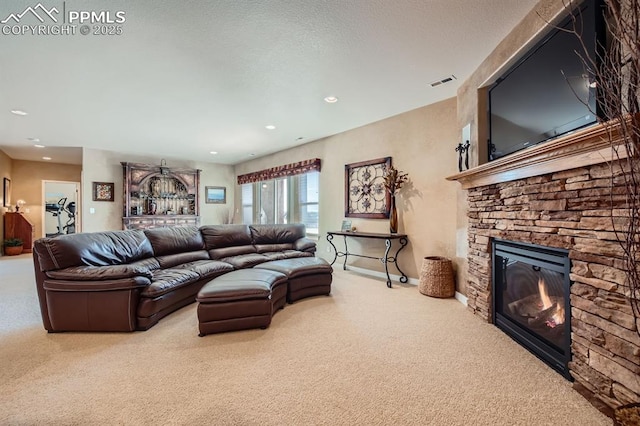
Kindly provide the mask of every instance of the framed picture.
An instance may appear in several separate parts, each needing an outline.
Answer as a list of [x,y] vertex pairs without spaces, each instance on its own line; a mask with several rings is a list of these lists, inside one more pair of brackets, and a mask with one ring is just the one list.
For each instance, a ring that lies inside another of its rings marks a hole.
[[205,186],[205,202],[215,204],[226,204],[226,187],[212,186]]
[[350,164],[345,165],[345,217],[352,217],[376,219],[382,219],[389,218],[390,206],[390,195],[384,186],[384,177],[385,167],[391,166],[391,157],[386,157],[373,160]]
[[3,207],[9,207],[11,202],[11,180],[7,177],[3,178]]
[[352,228],[352,221],[348,220],[343,220],[342,222],[341,231],[346,232],[350,232]]
[[107,201],[114,202],[114,182],[93,182],[93,201]]

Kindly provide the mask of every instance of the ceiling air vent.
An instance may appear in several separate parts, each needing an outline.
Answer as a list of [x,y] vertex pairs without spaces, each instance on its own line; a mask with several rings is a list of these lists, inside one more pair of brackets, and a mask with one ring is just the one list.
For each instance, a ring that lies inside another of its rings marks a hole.
[[436,87],[443,84],[447,83],[456,79],[457,78],[453,75],[450,76],[445,78],[431,83],[430,84],[431,87]]

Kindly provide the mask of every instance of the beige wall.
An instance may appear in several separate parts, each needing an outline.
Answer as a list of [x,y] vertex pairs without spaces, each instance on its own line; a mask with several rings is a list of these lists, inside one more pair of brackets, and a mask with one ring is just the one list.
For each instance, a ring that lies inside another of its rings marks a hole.
[[487,101],[485,88],[489,86],[505,71],[518,60],[523,53],[545,35],[551,23],[555,23],[564,15],[568,13],[565,7],[566,0],[541,0],[512,31],[492,52],[460,87],[457,92],[458,104],[458,125],[460,129],[466,125],[471,123],[471,167],[485,163],[487,159],[487,146],[486,141],[488,136],[486,114]]
[[[408,173],[412,184],[405,187],[398,197],[400,232],[408,234],[410,243],[400,257],[400,266],[409,277],[418,278],[423,257],[437,255],[453,259],[456,252],[456,227],[457,183],[447,181],[443,178],[457,171],[457,155],[454,150],[458,142],[458,132],[456,128],[456,99],[452,98],[355,129],[281,152],[237,165],[235,169],[237,175],[312,158],[319,158],[323,161],[320,177],[320,239],[318,243],[318,254],[330,260],[334,257],[327,252],[326,230],[339,230],[344,217],[344,165],[352,163],[391,156],[395,167]],[[389,232],[389,219],[376,220],[352,218],[352,224],[362,231]],[[384,271],[380,262],[354,258],[348,264],[378,271]],[[365,247],[357,247],[371,255],[382,255],[383,243],[365,243]],[[239,208],[240,194],[236,191],[237,207]],[[350,251],[355,251],[356,245],[350,245]]]
[[[551,23],[555,23],[566,12],[563,0],[541,0],[534,8],[494,50],[459,88],[457,94],[457,126],[460,130],[468,124],[471,128],[470,168],[487,162],[488,119],[487,114],[487,88],[525,52],[543,36]],[[456,261],[458,267],[457,274],[459,290],[466,295],[467,261],[467,232],[468,228],[466,191],[458,187],[456,216],[457,240],[458,251]]]
[[[83,175],[82,186],[83,200],[82,204],[83,232],[92,232],[122,229],[123,197],[123,175],[121,161],[160,165],[161,158],[152,156],[138,156],[110,151],[83,148]],[[201,201],[200,208],[201,224],[220,224],[223,216],[233,212],[234,200],[234,175],[232,166],[209,163],[172,159],[167,159],[167,167],[184,167],[201,169],[200,182],[200,199],[204,200],[204,186],[227,186],[227,204],[207,204]],[[115,182],[115,193],[114,202],[92,201],[92,183],[94,182]],[[91,208],[96,209],[93,214],[89,213]]]
[[26,204],[23,208],[25,213],[25,217],[35,226],[35,234],[37,239],[43,235],[43,226],[42,221],[44,205],[43,194],[43,180],[75,182],[80,182],[82,166],[47,162],[38,162],[19,160],[12,160],[12,205],[18,199],[24,199]]
[[[12,175],[12,162],[11,158],[6,155],[1,149],[0,151],[0,185],[3,185],[4,179],[2,178],[7,178],[11,179]],[[0,187],[0,211],[3,215],[8,209],[3,207],[3,202],[2,204],[3,196],[3,189],[4,188]],[[4,217],[0,222],[0,241],[4,241]]]

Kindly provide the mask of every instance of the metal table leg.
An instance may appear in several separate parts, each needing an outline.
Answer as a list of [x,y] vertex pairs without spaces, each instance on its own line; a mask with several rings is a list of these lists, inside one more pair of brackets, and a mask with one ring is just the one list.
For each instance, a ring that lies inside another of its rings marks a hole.
[[335,253],[334,258],[331,262],[330,264],[333,265],[337,259],[338,255],[338,253],[337,249],[333,243],[332,241],[333,239],[333,235],[331,234],[327,234],[326,238],[329,243],[332,247]]
[[395,263],[396,269],[400,272],[401,276],[399,280],[400,280],[401,283],[406,283],[408,282],[408,278],[405,273],[401,270],[397,262],[398,256],[398,255],[403,248],[408,244],[408,242],[407,238],[400,238],[399,243],[400,241],[400,246],[395,255],[393,261]]
[[344,257],[343,270],[347,271],[346,270],[347,259],[349,254],[347,244],[347,237],[343,235],[345,248]]
[[388,288],[392,288],[392,284],[389,273],[388,268],[388,263],[389,261],[388,254],[390,250],[391,246],[391,242],[390,238],[385,240],[385,245],[386,247],[384,255],[382,259],[381,259],[384,264],[386,276],[387,276],[387,286]]

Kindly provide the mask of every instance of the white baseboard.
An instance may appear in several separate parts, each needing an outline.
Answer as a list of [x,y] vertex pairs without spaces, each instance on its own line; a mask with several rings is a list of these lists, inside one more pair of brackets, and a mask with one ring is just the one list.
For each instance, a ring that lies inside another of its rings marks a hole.
[[[386,274],[383,272],[375,271],[368,269],[347,265],[347,270],[353,271],[361,274],[378,278],[382,278],[386,281]],[[392,284],[395,283],[400,283],[400,275],[392,274],[390,272],[389,276],[392,280]],[[419,280],[415,278],[408,278],[407,284],[415,285],[419,285]]]
[[[352,271],[360,274],[377,278],[380,278],[386,281],[386,275],[384,272],[378,271],[347,265],[346,268],[348,271]],[[456,291],[454,296],[456,300],[457,300],[465,306],[467,306],[467,297],[464,295]],[[393,283],[400,283],[400,275],[392,274],[388,274]],[[419,279],[415,278],[408,278],[407,284],[415,285],[419,285]]]
[[457,300],[465,306],[467,306],[467,297],[464,295],[456,291],[455,294],[455,296],[456,300]]

